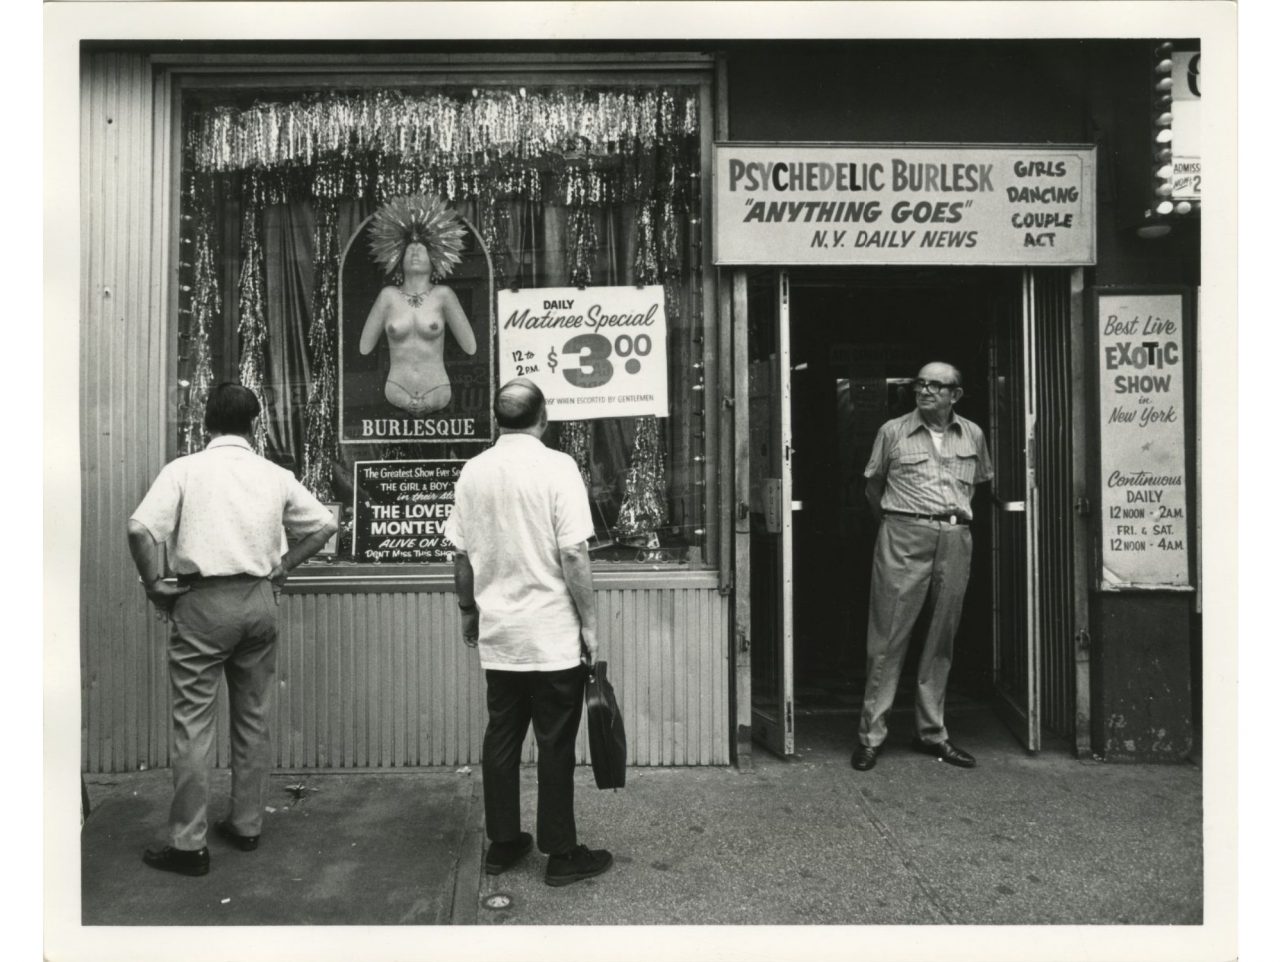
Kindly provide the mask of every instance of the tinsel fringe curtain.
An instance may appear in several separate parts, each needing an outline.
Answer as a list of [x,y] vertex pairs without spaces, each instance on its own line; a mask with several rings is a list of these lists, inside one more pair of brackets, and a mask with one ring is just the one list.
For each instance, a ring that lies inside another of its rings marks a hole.
[[[454,204],[475,199],[481,231],[492,255],[502,254],[509,220],[501,200],[514,198],[571,207],[571,227],[565,274],[574,285],[589,285],[598,242],[591,208],[625,202],[639,203],[633,270],[635,284],[668,283],[668,311],[678,311],[678,284],[684,273],[681,212],[698,210],[698,107],[696,94],[678,87],[634,90],[486,90],[463,96],[377,91],[309,95],[292,102],[262,102],[245,109],[223,106],[195,115],[188,129],[187,158],[195,251],[188,333],[192,362],[184,424],[185,449],[198,449],[203,436],[198,426],[211,380],[209,335],[220,308],[216,271],[214,185],[219,178],[238,179],[243,207],[238,322],[241,382],[261,390],[266,336],[260,227],[263,205],[306,198],[316,203],[315,285],[308,341],[313,377],[308,396],[302,472],[304,484],[324,500],[332,497],[331,464],[336,459],[336,297],[341,239],[337,237],[336,200],[371,195],[375,204],[400,193],[436,193]],[[660,429],[654,417],[638,421],[617,533],[635,537],[666,522],[665,476]],[[588,481],[590,428],[570,427],[563,434]],[[495,256],[496,281],[505,284],[507,264]],[[255,442],[261,451],[265,433],[261,423]]]

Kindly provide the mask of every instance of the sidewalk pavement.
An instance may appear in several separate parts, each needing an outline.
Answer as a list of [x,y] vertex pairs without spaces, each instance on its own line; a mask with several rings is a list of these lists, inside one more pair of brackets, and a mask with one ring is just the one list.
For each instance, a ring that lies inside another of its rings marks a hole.
[[[84,925],[503,925],[660,924],[667,925],[1200,924],[1203,872],[1201,769],[1195,765],[1112,764],[1078,760],[1059,747],[1028,757],[987,708],[948,712],[953,739],[979,758],[976,770],[960,770],[909,750],[911,711],[896,714],[887,750],[871,773],[850,769],[852,714],[800,714],[796,758],[783,762],[758,749],[751,771],[722,768],[631,769],[624,790],[598,792],[585,765],[578,771],[577,808],[580,840],[613,851],[616,865],[600,877],[558,889],[544,885],[545,857],[535,852],[500,877],[482,874],[483,809],[479,769],[360,773],[297,773],[272,776],[269,814],[259,850],[244,854],[211,837],[212,871],[203,878],[181,878],[144,867],[140,851],[161,842],[170,786],[168,770],[117,776],[86,776],[93,810],[82,831],[82,918]],[[533,826],[535,772],[528,767],[522,784],[526,829]],[[215,777],[213,818],[222,813],[230,776]]]

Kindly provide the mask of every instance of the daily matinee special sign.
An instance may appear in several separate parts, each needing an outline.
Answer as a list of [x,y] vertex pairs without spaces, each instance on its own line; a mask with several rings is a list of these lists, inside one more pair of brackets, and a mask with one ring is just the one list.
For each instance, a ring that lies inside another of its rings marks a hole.
[[1100,294],[1098,298],[1101,477],[1101,583],[1103,588],[1189,588],[1189,561],[1186,432],[1186,338],[1180,294]]
[[898,145],[721,144],[714,146],[714,259],[716,264],[803,265],[1088,265],[1096,262],[1094,147]]
[[556,421],[649,415],[668,416],[666,324],[663,286],[638,287],[545,288],[498,291],[498,344],[500,384],[520,375],[534,380],[545,395],[549,420]]

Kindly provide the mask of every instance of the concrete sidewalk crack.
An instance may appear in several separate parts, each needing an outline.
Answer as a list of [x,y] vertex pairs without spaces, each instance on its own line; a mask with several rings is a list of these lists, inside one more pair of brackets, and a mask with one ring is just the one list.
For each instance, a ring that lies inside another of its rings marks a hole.
[[940,896],[916,868],[915,863],[908,855],[888,826],[876,815],[862,789],[855,786],[855,791],[858,803],[869,823],[873,826],[897,857],[899,861],[909,874],[926,901],[938,914],[946,924],[956,924],[954,920],[947,911]]
[[472,779],[467,798],[466,812],[451,874],[453,882],[447,916],[450,925],[473,925],[477,923],[481,878],[481,862],[483,851],[483,828],[481,799],[481,785],[479,779]]

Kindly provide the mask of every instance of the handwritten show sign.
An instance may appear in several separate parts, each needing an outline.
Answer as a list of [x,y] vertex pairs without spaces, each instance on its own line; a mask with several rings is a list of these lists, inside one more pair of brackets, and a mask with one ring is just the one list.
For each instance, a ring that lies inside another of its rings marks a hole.
[[897,145],[721,144],[714,147],[714,259],[717,264],[805,265],[809,264],[1084,265],[1096,263],[1094,147],[986,147]]
[[465,460],[410,460],[397,461],[355,462],[355,499],[353,533],[355,560],[366,562],[427,563],[452,560],[453,548],[443,535],[444,525],[453,509],[456,482]]
[[549,420],[557,421],[650,415],[665,417],[669,414],[668,398],[666,324],[663,287],[657,285],[641,287],[546,288],[498,292],[499,382],[522,376],[532,379],[545,394]]
[[1189,588],[1189,557],[1186,438],[1185,346],[1182,299],[1178,294],[1157,295],[1101,295],[1098,300],[1100,391],[1102,588]]

